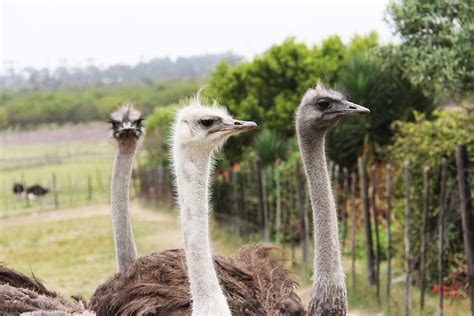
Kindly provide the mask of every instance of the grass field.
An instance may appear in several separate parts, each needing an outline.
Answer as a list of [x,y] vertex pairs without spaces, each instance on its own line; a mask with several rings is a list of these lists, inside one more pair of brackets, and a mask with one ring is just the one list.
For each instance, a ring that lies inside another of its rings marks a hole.
[[[110,177],[114,155],[115,147],[108,135],[108,125],[104,123],[90,123],[70,126],[44,128],[36,131],[12,132],[0,132],[0,143],[2,149],[0,153],[0,217],[41,211],[55,208],[57,204],[63,207],[108,201]],[[25,196],[17,197],[12,193],[12,185],[16,182],[26,185],[39,184],[51,190],[44,198],[30,201]]]
[[[19,270],[29,275],[32,271],[40,278],[44,280],[49,287],[66,295],[79,294],[89,297],[98,285],[114,273],[115,269],[115,262],[109,205],[102,205],[86,206],[59,211],[53,216],[48,212],[41,216],[30,215],[19,218],[11,217],[2,221],[0,239],[0,262]],[[135,203],[132,206],[134,230],[138,250],[140,255],[172,248],[182,247],[183,244],[177,218],[169,211],[152,211]],[[215,240],[214,247],[221,253],[233,253],[236,249],[229,244]]]

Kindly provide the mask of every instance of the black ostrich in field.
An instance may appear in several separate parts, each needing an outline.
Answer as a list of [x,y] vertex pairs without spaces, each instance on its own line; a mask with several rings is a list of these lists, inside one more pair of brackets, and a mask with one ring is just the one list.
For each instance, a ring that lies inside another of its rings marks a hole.
[[26,192],[28,199],[35,199],[38,197],[42,197],[48,193],[49,191],[49,189],[43,187],[40,185],[36,184],[31,186],[26,189]]
[[25,193],[28,199],[33,200],[37,198],[37,197],[41,197],[45,195],[49,192],[49,189],[45,188],[38,184],[33,185],[25,189],[25,186],[21,183],[14,183],[12,190],[13,192],[16,196],[20,196]]

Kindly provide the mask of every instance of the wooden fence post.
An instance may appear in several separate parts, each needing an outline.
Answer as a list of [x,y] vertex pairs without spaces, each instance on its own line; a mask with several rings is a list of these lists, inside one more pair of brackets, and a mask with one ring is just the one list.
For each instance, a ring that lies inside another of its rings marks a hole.
[[391,219],[392,199],[391,201],[392,193],[392,168],[389,163],[386,167],[386,191],[387,209],[386,213],[387,233],[387,271],[386,290],[386,294],[387,308],[388,314],[390,314],[391,304]]
[[102,175],[99,169],[96,169],[96,174],[97,186],[100,192],[101,192],[103,188],[102,187]]
[[57,188],[57,180],[56,175],[54,172],[52,175],[52,189],[53,193],[54,205],[56,209],[59,207],[58,195]]
[[263,241],[269,241],[268,230],[266,200],[265,187],[264,178],[262,172],[261,162],[258,158],[255,162],[255,166],[257,175],[258,191],[259,204],[260,224],[260,236]]
[[366,163],[366,159],[364,155],[358,159],[359,176],[360,186],[360,194],[362,202],[363,211],[364,217],[364,222],[365,244],[367,260],[367,270],[368,280],[369,284],[374,285],[375,283],[374,258],[372,237],[371,230],[371,224],[369,204],[368,197],[368,181]]
[[87,198],[89,201],[92,200],[92,180],[90,175],[88,175],[87,180],[88,196]]
[[348,203],[349,187],[349,176],[347,168],[343,168],[343,189],[342,198],[341,219],[341,245],[342,253],[344,253],[345,239],[346,241],[347,231],[347,207]]
[[423,171],[423,181],[424,185],[423,200],[423,210],[422,223],[421,246],[420,273],[420,308],[421,312],[424,308],[425,290],[425,274],[426,252],[426,248],[427,232],[429,215],[430,189],[430,178],[431,172],[430,167],[425,167]]
[[[28,185],[25,180],[24,174],[22,172],[21,177],[21,183],[24,185],[25,191],[28,186]],[[28,197],[28,194],[26,194],[26,191],[24,196],[26,203],[26,207],[29,208],[30,206],[30,201]]]
[[280,171],[279,169],[280,163],[279,159],[275,164],[274,172],[275,176],[276,204],[275,225],[275,242],[280,244],[282,235],[281,227],[282,223],[281,222],[281,192]]
[[356,232],[356,205],[355,201],[356,197],[356,174],[352,172],[351,177],[351,288],[354,289],[355,287],[355,264],[356,246],[356,242],[355,238]]
[[405,290],[404,297],[405,311],[405,315],[409,315],[411,310],[410,301],[411,272],[411,251],[410,238],[411,206],[411,197],[410,193],[411,183],[411,169],[409,161],[405,161],[404,165],[405,177],[405,239]]
[[376,177],[376,167],[374,164],[371,168],[371,181],[372,193],[371,198],[373,214],[373,218],[375,241],[375,274],[376,296],[378,304],[380,304],[380,258],[381,254],[379,237],[378,222],[378,209],[376,205],[377,184]]
[[72,204],[72,194],[73,188],[72,190],[73,184],[73,179],[71,175],[69,175],[68,180],[68,200],[70,207]]
[[230,218],[231,220],[229,224],[232,231],[237,232],[238,230],[238,226],[237,228],[238,223],[237,218],[238,220],[237,212],[238,214],[237,197],[237,187],[236,182],[237,182],[235,178],[236,176],[234,172],[232,163],[229,163],[228,170],[229,175],[230,191]]
[[308,224],[307,216],[304,205],[304,194],[301,181],[301,167],[300,162],[301,161],[297,160],[295,166],[295,176],[297,196],[297,203],[299,211],[300,217],[300,226],[301,244],[303,256],[303,265],[304,265],[303,269],[306,268],[308,261],[308,242],[307,238]]
[[456,151],[456,156],[458,179],[461,212],[463,231],[463,235],[464,247],[467,265],[467,269],[469,285],[469,295],[471,303],[471,315],[474,316],[474,219],[472,214],[472,210],[471,187],[469,182],[468,169],[468,155],[466,145],[457,146]]
[[440,208],[439,231],[439,238],[438,242],[439,254],[438,261],[439,275],[438,279],[439,287],[438,315],[442,316],[444,307],[443,304],[443,286],[444,282],[443,278],[444,272],[444,244],[445,224],[447,192],[446,188],[447,176],[447,162],[443,159],[441,167],[440,194]]

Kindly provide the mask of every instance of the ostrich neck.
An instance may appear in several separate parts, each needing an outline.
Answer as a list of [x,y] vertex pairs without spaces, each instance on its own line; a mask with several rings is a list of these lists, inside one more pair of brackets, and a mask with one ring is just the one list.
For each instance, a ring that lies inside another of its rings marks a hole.
[[176,176],[181,216],[181,221],[185,245],[185,251],[189,278],[193,302],[193,306],[200,306],[204,304],[215,296],[223,296],[223,293],[219,285],[212,257],[209,235],[208,185],[209,187],[210,166],[211,156],[201,157],[192,156],[183,149],[175,153],[175,160]]
[[111,197],[113,234],[114,238],[117,269],[118,272],[123,272],[129,265],[133,263],[137,256],[137,252],[133,235],[129,210],[129,189],[135,151],[135,147],[131,150],[130,148],[124,149],[119,145],[116,155],[112,174]]
[[337,225],[337,215],[326,162],[324,147],[325,131],[321,131],[319,134],[303,135],[299,139],[302,158],[306,175],[308,180],[309,192],[312,206],[314,226],[314,281],[316,285],[323,280],[329,278],[339,278],[343,273],[341,262]]

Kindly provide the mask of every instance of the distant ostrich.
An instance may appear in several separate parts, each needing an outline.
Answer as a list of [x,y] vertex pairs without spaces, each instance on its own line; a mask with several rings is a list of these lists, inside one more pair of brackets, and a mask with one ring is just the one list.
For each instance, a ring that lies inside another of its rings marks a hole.
[[185,250],[169,250],[140,257],[127,270],[118,273],[98,288],[92,297],[89,307],[99,315],[138,314],[155,315],[228,315],[232,314],[237,315],[303,315],[303,309],[300,300],[294,292],[297,283],[289,278],[287,271],[280,266],[280,258],[270,255],[276,247],[268,245],[249,246],[245,248],[235,257],[212,256],[209,240],[209,229],[208,190],[210,171],[214,153],[232,135],[255,128],[256,123],[234,120],[223,108],[201,106],[198,97],[193,103],[178,112],[174,128],[172,152],[185,246]]
[[[143,119],[140,112],[131,105],[124,105],[111,114],[109,121],[112,125],[112,136],[117,142],[117,151],[112,174],[111,197],[117,269],[123,272],[136,258],[136,249],[131,229],[131,224],[128,210],[129,198],[129,187],[134,155],[140,139],[144,132],[142,125]],[[21,273],[0,265],[0,311],[8,311],[9,313],[40,312],[44,315],[57,315],[57,310],[76,315],[93,315],[85,310],[83,300],[72,304],[58,294],[50,291],[38,280],[34,277],[28,277]],[[40,188],[33,190],[36,194],[43,192]]]
[[48,193],[49,191],[49,189],[43,187],[40,185],[36,184],[31,186],[26,189],[26,194],[28,198],[28,199],[33,200],[37,198],[38,197],[42,197]]
[[24,185],[20,183],[14,183],[12,190],[15,195],[18,196],[22,195],[25,190]]
[[341,261],[341,251],[338,238],[337,219],[335,204],[328,173],[324,148],[324,141],[327,131],[336,125],[345,116],[367,114],[371,112],[366,108],[350,102],[341,94],[335,91],[326,89],[318,84],[317,88],[308,90],[305,94],[296,112],[296,127],[298,142],[308,183],[313,213],[314,227],[314,262],[313,293],[308,309],[308,315],[345,315],[347,307],[346,291],[343,268]]

